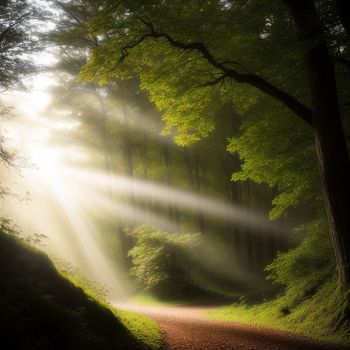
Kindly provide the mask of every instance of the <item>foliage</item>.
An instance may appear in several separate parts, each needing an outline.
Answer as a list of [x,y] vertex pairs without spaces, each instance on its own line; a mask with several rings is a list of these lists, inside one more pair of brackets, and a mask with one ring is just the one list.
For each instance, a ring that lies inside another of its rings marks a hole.
[[43,241],[48,238],[47,237],[47,236],[43,234],[39,233],[35,233],[31,234],[25,233],[24,232],[19,226],[13,223],[11,219],[5,217],[1,217],[0,220],[0,233],[5,234],[16,238],[31,246],[36,247],[44,245]]
[[39,8],[35,2],[26,0],[0,0],[0,89],[7,89],[13,85],[20,83],[21,79],[36,70],[35,64],[29,55],[33,53],[40,48],[39,29],[39,25],[42,21],[45,15],[44,10]]
[[[290,300],[290,295],[284,295],[271,301],[252,306],[244,304],[236,304],[219,308],[208,313],[208,317],[227,321],[247,323],[269,328],[273,328],[306,335],[316,339],[343,344],[349,346],[350,332],[349,316],[350,310],[350,300],[349,293],[345,294],[340,290],[336,280],[332,279],[325,282],[314,294],[305,296],[296,303],[294,299]],[[294,307],[290,307],[291,303]]]
[[[307,108],[310,103],[306,71],[302,63],[304,44],[296,39],[296,29],[291,23],[291,15],[284,1],[276,0],[268,2],[264,1],[247,2],[243,0],[232,2],[215,1],[207,2],[158,1],[146,2],[137,0],[117,2],[106,0],[100,2],[100,8],[88,16],[82,27],[87,35],[94,35],[99,37],[98,45],[91,50],[88,62],[81,72],[81,77],[86,81],[97,81],[103,84],[115,78],[128,79],[136,75],[141,78],[142,85],[150,94],[151,98],[162,112],[168,128],[177,127],[179,143],[191,143],[208,134],[213,129],[212,120],[212,108],[216,109],[222,100],[234,102],[241,112],[261,101],[262,92],[273,97],[283,104],[283,100],[251,83],[250,77],[257,77],[286,93]],[[343,43],[346,39],[334,6],[323,3],[319,5],[321,17],[325,20],[330,50],[337,53],[347,50]],[[331,20],[325,18],[325,12],[332,12]],[[210,100],[216,102],[211,104],[211,108],[203,108]],[[205,130],[205,120],[209,125]],[[218,99],[212,99],[213,93]],[[281,115],[287,109],[281,109]],[[270,104],[272,99],[265,99]]]
[[278,190],[278,194],[273,200],[274,207],[270,213],[270,219],[276,219],[287,214],[288,209],[299,207],[303,206],[304,218],[306,218],[305,207],[310,214],[308,218],[313,218],[316,212],[322,205],[322,196],[319,181],[316,153],[314,148],[312,131],[305,127],[304,123],[289,117],[281,118],[280,113],[269,106],[258,110],[252,110],[246,116],[238,135],[229,139],[228,152],[237,153],[242,161],[241,170],[234,173],[232,177],[233,181],[242,181],[251,180],[259,184],[265,184],[272,186]]
[[286,91],[293,89],[296,96],[307,96],[299,91],[303,68],[299,63],[301,57],[300,48],[295,42],[294,37],[295,33],[289,22],[285,7],[278,1],[271,2],[270,6],[265,6],[263,1],[251,2],[238,1],[233,4],[225,4],[221,1],[204,2],[158,1],[154,3],[146,3],[135,0],[124,4],[106,1],[101,4],[100,12],[90,17],[85,27],[89,33],[100,33],[100,45],[92,51],[88,62],[81,72],[81,77],[86,81],[97,81],[104,83],[116,77],[123,79],[136,75],[140,77],[143,88],[148,91],[151,99],[163,113],[163,118],[166,122],[165,132],[169,133],[172,129],[176,129],[176,141],[182,145],[192,143],[208,135],[214,128],[214,120],[220,107],[228,102],[233,102],[242,113],[261,99],[261,93],[250,87],[225,78],[223,73],[195,48],[187,49],[175,47],[165,35],[152,36],[152,31],[164,33],[174,40],[184,44],[199,43],[205,46],[215,61],[220,62],[225,69],[235,69],[241,73],[250,73],[262,76]]
[[[58,349],[62,348],[71,349],[95,349],[157,349],[160,345],[160,333],[155,323],[143,317],[123,312],[113,311],[100,303],[95,299],[86,295],[82,289],[75,286],[68,280],[60,275],[46,255],[10,235],[1,233],[0,238],[2,250],[0,257],[0,286],[1,290],[0,301],[1,310],[0,323],[0,333],[3,343],[13,348],[19,349]],[[144,327],[149,333],[149,337],[142,328]]]
[[297,305],[305,296],[314,294],[317,289],[327,280],[331,279],[336,269],[334,257],[332,253],[332,245],[327,228],[327,223],[324,218],[318,219],[311,223],[297,229],[298,234],[303,234],[307,233],[305,237],[298,246],[284,253],[279,253],[277,257],[266,269],[269,273],[268,278],[277,284],[282,285],[286,288],[286,294],[295,299]]
[[131,273],[136,279],[140,286],[160,296],[166,296],[174,298],[180,297],[186,294],[192,286],[190,277],[191,271],[191,260],[188,252],[195,250],[199,243],[199,234],[178,234],[165,232],[147,225],[142,225],[133,230],[131,234],[136,241],[135,245],[129,252],[133,265]]
[[306,334],[316,338],[343,343],[350,346],[350,331],[350,301],[349,292],[345,292],[340,289],[335,274],[336,269],[332,250],[332,246],[324,219],[318,219],[308,225],[299,228],[297,234],[302,234],[306,236],[297,247],[279,255],[266,269],[269,273],[268,278],[275,283],[284,287],[283,293],[273,300],[256,305],[249,306],[244,303],[237,304],[220,308],[210,313],[210,317],[233,321],[245,322],[261,326],[270,327]]

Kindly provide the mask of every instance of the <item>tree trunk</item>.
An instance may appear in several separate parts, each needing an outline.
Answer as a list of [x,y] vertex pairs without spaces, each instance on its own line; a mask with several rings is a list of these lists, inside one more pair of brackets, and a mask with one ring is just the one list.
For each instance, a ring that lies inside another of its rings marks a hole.
[[[163,159],[165,167],[165,175],[166,183],[169,189],[171,188],[171,175],[170,177],[171,171],[171,158],[169,150],[167,145],[165,143],[163,146],[162,144],[162,149]],[[178,210],[175,206],[170,203],[168,205],[168,210],[169,216],[172,222],[174,222],[179,228],[180,224],[180,215]],[[170,195],[169,193],[170,197],[172,197],[171,193]]]
[[349,210],[350,192],[350,163],[340,116],[334,69],[328,52],[325,35],[325,31],[312,0],[285,1],[289,7],[297,27],[300,39],[305,42],[304,58],[308,76],[313,108],[313,126],[320,172],[325,204],[338,268],[340,281],[343,287],[350,288],[350,214]]
[[[194,159],[194,176],[195,190],[197,193],[197,195],[201,196],[202,194],[201,182],[200,167],[200,162],[199,158],[197,154],[195,154]],[[199,211],[198,216],[199,232],[204,233],[206,229],[205,220],[202,212]]]
[[[192,161],[191,157],[192,159],[189,149],[185,148],[183,154],[185,159],[185,163],[189,174],[189,178],[192,189],[192,190],[200,196],[201,194],[200,174],[199,173],[200,169],[199,168],[199,161],[198,157],[195,153]],[[205,223],[203,215],[199,210],[198,212],[197,218],[198,222],[198,228],[201,233],[204,233],[205,229]]]
[[[133,151],[133,146],[132,144],[126,108],[124,103],[122,103],[123,123],[123,128],[121,137],[122,143],[122,147],[121,147],[123,155],[125,171],[128,178],[133,184],[134,176]],[[126,234],[121,229],[121,234],[122,248],[125,259],[126,265],[129,269],[132,265],[131,259],[127,256],[130,249],[134,246],[134,242],[132,237]],[[137,221],[135,209],[136,205],[136,201],[134,189],[132,184],[132,187],[129,196],[127,197],[127,201],[130,205],[133,211],[133,215]],[[121,222],[124,226],[123,220]]]

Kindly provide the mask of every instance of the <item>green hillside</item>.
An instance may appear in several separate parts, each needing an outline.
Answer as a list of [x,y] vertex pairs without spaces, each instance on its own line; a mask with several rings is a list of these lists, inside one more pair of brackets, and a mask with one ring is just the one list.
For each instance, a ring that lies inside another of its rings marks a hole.
[[[143,316],[127,315],[123,312],[120,320],[116,313],[85,294],[83,290],[59,274],[50,260],[46,255],[14,238],[1,232],[0,237],[0,331],[2,343],[7,345],[9,349],[27,350],[32,349],[38,350],[43,349],[105,350],[114,349],[155,349],[159,343],[160,338],[157,326]],[[150,334],[147,340],[147,334],[141,334],[146,331]]]

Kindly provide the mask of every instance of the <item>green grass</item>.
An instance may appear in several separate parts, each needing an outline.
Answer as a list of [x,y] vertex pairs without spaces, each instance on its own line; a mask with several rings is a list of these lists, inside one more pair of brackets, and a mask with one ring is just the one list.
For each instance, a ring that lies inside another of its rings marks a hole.
[[160,330],[158,324],[154,321],[142,315],[129,311],[122,310],[118,309],[114,309],[113,312],[122,323],[131,333],[134,337],[142,343],[146,344],[150,349],[155,350],[162,348],[163,341]]
[[329,281],[322,286],[315,294],[295,305],[291,304],[292,297],[288,294],[271,301],[256,305],[250,306],[243,304],[238,304],[221,307],[207,313],[207,317],[229,321],[244,323],[306,335],[318,340],[349,346],[350,346],[350,334],[349,309],[347,300],[348,296],[343,294],[337,289],[335,281]]

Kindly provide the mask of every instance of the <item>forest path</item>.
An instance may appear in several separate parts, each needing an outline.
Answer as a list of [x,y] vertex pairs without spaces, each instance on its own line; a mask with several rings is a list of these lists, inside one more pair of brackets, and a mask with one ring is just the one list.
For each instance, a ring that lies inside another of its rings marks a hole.
[[245,324],[235,323],[209,319],[202,315],[203,312],[211,310],[205,307],[149,306],[145,306],[132,304],[118,304],[117,307],[143,314],[158,322],[163,333],[165,343],[164,350],[276,350],[321,350],[344,349],[340,347],[333,347],[329,345],[310,340],[309,338],[275,330],[262,328]]

